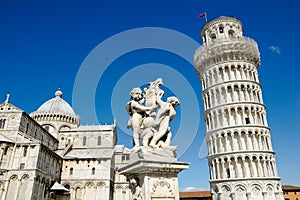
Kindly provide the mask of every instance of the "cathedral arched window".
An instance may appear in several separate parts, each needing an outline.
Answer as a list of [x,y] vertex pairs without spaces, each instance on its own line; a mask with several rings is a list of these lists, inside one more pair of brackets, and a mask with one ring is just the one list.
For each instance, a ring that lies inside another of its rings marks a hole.
[[101,145],[101,136],[98,136],[97,145]]
[[5,121],[7,120],[4,119],[0,119],[0,129],[3,129],[5,125]]
[[92,175],[96,174],[95,173],[95,168],[93,166],[92,171]]
[[70,168],[70,175],[73,175],[73,168]]
[[88,141],[86,141],[87,139],[85,135],[83,138],[82,145],[85,146],[86,146],[86,142]]
[[24,148],[23,151],[23,156],[26,157],[28,148],[27,146],[22,147]]
[[75,199],[80,199],[82,195],[81,194],[81,188],[79,187],[78,186],[75,190]]
[[6,146],[4,150],[3,155],[7,155],[7,154],[9,147],[10,146]]
[[26,123],[25,133],[28,133],[29,127],[29,122]]

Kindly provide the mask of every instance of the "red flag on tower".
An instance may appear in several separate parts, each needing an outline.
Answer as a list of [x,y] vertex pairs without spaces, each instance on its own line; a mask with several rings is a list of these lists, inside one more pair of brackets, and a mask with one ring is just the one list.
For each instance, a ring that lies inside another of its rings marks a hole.
[[204,13],[202,13],[197,16],[198,18],[203,17],[205,17],[206,23],[207,21],[207,15],[205,11]]
[[207,16],[206,15],[206,13],[202,13],[198,15],[198,18],[203,17]]

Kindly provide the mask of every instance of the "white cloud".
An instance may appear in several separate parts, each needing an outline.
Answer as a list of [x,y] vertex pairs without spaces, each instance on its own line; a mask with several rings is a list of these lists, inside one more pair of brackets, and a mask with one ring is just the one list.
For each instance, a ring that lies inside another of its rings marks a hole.
[[273,52],[279,54],[281,54],[281,51],[279,47],[277,46],[273,46],[275,45],[269,47],[269,49]]
[[191,187],[187,187],[183,189],[180,190],[184,192],[197,191],[209,191],[209,189],[201,188]]

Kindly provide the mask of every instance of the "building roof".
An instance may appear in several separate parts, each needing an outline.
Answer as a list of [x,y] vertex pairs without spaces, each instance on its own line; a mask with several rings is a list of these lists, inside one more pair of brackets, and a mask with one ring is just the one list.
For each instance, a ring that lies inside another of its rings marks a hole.
[[[71,150],[63,156],[65,160],[66,159],[98,159],[96,158],[104,159],[108,159],[112,158],[114,153],[114,149],[102,149],[96,148],[98,149],[73,149]],[[62,155],[64,151],[65,150],[59,150],[55,152],[59,154],[60,155]]]
[[201,197],[211,197],[211,195],[210,191],[190,191],[186,192],[180,192],[180,198],[193,198],[198,197],[196,198]]
[[55,97],[47,101],[40,106],[36,112],[52,113],[67,114],[72,115],[76,115],[74,111],[70,105],[64,100],[62,98],[62,93],[59,88],[55,93]]
[[130,154],[131,150],[123,145],[115,145],[115,152],[117,153]]
[[[70,132],[77,131],[77,132],[86,131],[110,131],[114,129],[115,125],[81,125],[77,127],[71,129]],[[67,130],[66,132],[68,132]]]
[[0,142],[6,142],[13,143],[11,140],[4,136],[5,135],[0,134]]
[[287,185],[282,185],[282,190],[285,191],[300,191],[300,187],[299,186]]
[[55,184],[50,188],[50,190],[61,191],[69,192],[69,190],[57,182],[53,183]]

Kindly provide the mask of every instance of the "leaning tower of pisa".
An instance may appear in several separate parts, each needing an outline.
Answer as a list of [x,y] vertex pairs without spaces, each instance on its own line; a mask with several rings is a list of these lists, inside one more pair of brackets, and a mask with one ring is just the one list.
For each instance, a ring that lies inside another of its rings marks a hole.
[[261,86],[259,82],[257,70],[260,64],[260,56],[257,44],[254,40],[243,36],[241,22],[235,18],[227,17],[220,17],[206,23],[201,30],[201,37],[203,41],[203,46],[199,47],[194,56],[194,62],[196,70],[201,80],[202,86],[202,97],[204,105],[204,115],[206,126],[206,138],[208,149],[208,161],[210,173],[210,180],[211,192],[214,200],[225,200],[229,199],[244,200],[274,200],[283,199],[280,180],[277,172],[275,158],[275,153],[272,148],[270,134],[270,130],[268,126],[266,114],[266,108],[263,102]]

